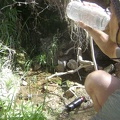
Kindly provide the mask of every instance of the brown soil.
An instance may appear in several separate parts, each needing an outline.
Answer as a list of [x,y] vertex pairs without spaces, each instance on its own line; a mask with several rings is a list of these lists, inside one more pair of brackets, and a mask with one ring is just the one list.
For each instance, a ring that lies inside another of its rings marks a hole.
[[[43,103],[45,99],[45,112],[50,110],[51,111],[49,115],[48,116],[48,120],[88,120],[95,114],[95,112],[92,105],[91,107],[91,104],[90,99],[84,88],[83,88],[84,86],[80,84],[82,87],[79,87],[75,89],[74,90],[75,96],[68,90],[68,89],[74,86],[78,85],[78,82],[75,81],[76,78],[73,78],[73,76],[77,76],[75,74],[73,75],[62,76],[64,78],[55,77],[49,80],[44,79],[52,74],[41,71],[37,71],[39,72],[30,72],[29,71],[28,76],[25,77],[25,81],[27,81],[27,86],[25,86],[21,85],[21,89],[19,94],[18,97],[18,102],[20,102],[24,99],[26,101],[30,100],[36,104],[37,105],[39,105]],[[68,113],[64,111],[65,107],[65,103],[66,105],[68,104],[74,100],[76,98],[75,95],[81,97],[81,96],[85,96],[85,98],[89,101],[86,103],[82,103],[82,105],[78,108],[80,109],[73,109],[75,110]],[[65,79],[63,81],[63,78]],[[70,77],[70,81],[69,79]],[[71,79],[72,78],[72,81]]]

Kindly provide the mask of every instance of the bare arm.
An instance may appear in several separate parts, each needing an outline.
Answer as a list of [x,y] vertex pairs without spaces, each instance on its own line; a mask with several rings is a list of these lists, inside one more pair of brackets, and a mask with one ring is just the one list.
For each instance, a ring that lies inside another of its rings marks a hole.
[[95,42],[99,47],[103,53],[107,55],[108,57],[112,58],[116,58],[116,50],[117,46],[116,43],[114,43],[111,39],[110,41],[109,35],[102,31],[95,29],[94,29],[87,25],[82,22],[79,22],[80,26],[81,27],[87,31],[88,31],[88,32],[93,38]]

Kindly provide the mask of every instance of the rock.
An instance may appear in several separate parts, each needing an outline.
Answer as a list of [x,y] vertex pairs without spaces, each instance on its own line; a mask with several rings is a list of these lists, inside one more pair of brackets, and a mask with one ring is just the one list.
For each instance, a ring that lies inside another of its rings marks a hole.
[[35,63],[35,61],[32,65],[32,70],[35,71],[39,70],[41,67],[40,63]]
[[64,94],[63,96],[67,98],[71,98],[75,95],[73,93],[69,88]]
[[50,85],[46,85],[45,84],[44,89],[50,92],[54,92],[58,87],[58,85],[56,84],[48,84]]
[[22,81],[21,85],[26,86],[27,86],[27,82],[23,80]]
[[116,63],[115,66],[115,73],[118,78],[120,78],[120,63]]
[[109,73],[113,72],[115,69],[114,65],[112,64],[111,64],[103,69],[105,70],[105,71]]
[[91,66],[85,67],[85,71],[88,72],[94,71],[94,66],[92,64]]
[[72,70],[76,69],[77,67],[78,69],[78,63],[74,60],[73,59],[69,60],[69,62],[67,63],[67,67],[71,69]]
[[62,61],[58,60],[58,64],[56,68],[56,71],[59,72],[64,72],[66,67],[66,61]]

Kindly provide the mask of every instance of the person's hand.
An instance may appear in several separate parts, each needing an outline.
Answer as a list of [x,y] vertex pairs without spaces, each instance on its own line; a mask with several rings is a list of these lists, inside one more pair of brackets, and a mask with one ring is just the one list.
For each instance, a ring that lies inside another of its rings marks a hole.
[[87,25],[81,21],[77,23],[79,24],[79,26],[84,29],[87,29],[85,28],[89,25]]
[[91,29],[93,28],[81,21],[78,21],[80,22],[77,22],[79,26],[83,29],[87,30],[91,28]]

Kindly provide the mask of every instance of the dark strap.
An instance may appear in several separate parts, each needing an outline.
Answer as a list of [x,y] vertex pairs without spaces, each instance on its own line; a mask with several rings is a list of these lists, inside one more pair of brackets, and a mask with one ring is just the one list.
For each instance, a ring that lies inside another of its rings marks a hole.
[[116,62],[120,62],[120,58],[111,58],[112,60]]
[[117,60],[117,59],[120,60],[120,58],[112,58],[110,59]]
[[120,46],[120,44],[118,42],[118,37],[120,30],[120,21],[118,24],[118,29],[116,35],[116,43],[118,46],[119,48]]

